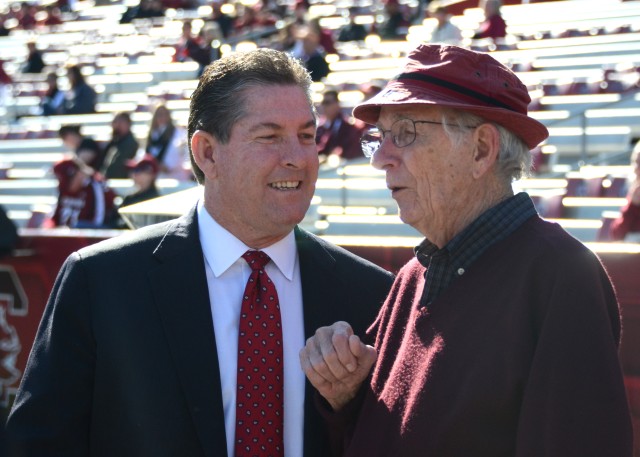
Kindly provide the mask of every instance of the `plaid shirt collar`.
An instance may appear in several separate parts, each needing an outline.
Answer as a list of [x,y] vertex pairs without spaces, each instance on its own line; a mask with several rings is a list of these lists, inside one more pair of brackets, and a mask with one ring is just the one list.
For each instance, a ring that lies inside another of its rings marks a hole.
[[537,213],[531,198],[523,192],[509,198],[486,211],[452,239],[441,249],[427,239],[414,249],[418,261],[427,268],[424,298],[429,302],[436,298],[439,294],[451,284],[456,277],[460,276],[493,244],[505,238],[515,231],[521,224]]

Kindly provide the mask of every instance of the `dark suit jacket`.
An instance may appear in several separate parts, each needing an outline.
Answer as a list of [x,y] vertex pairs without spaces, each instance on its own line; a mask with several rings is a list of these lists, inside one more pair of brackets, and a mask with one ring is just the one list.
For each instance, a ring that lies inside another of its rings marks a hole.
[[[197,218],[193,209],[180,219],[148,227],[83,249],[69,257],[60,272],[44,314],[20,389],[8,421],[7,431],[15,449],[11,455],[48,456],[212,456],[226,456],[225,426],[217,355],[203,255],[198,235]],[[318,327],[342,320],[349,321],[360,335],[372,321],[391,284],[391,274],[302,230],[296,229],[303,290],[305,334],[310,337]],[[311,387],[308,383],[305,404],[305,456],[327,456],[324,425],[314,407]]]

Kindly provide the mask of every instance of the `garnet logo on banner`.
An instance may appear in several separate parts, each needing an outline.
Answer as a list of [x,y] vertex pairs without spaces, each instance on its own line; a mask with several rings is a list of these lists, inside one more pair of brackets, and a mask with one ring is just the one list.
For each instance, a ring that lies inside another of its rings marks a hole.
[[28,301],[24,290],[14,269],[3,264],[0,268],[0,407],[6,407],[9,399],[16,389],[16,385],[22,374],[17,367],[17,358],[22,346],[16,328],[11,322],[11,317],[26,316],[28,311]]

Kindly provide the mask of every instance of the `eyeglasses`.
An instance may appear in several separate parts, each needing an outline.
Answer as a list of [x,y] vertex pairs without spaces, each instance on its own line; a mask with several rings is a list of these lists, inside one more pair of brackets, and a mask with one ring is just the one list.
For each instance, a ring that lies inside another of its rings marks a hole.
[[[366,157],[371,158],[377,152],[388,133],[391,133],[392,143],[399,148],[403,148],[412,144],[416,138],[416,124],[422,123],[442,125],[442,122],[421,120],[413,120],[405,117],[394,122],[389,130],[385,130],[377,128],[373,128],[366,132],[361,138],[360,142],[363,153]],[[460,126],[464,128],[476,128],[471,126]],[[450,124],[453,128],[457,124]]]

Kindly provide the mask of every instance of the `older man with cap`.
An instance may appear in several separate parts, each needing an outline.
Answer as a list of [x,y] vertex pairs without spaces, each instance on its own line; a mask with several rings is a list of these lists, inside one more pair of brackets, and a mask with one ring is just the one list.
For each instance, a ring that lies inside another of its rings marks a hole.
[[452,46],[422,45],[410,53],[402,71],[380,94],[355,108],[354,116],[376,126],[363,141],[364,153],[371,157],[373,166],[386,172],[387,185],[397,202],[402,220],[419,230],[426,237],[400,272],[378,317],[361,341],[344,321],[319,329],[300,354],[303,369],[322,397],[318,403],[333,431],[333,445],[336,455],[355,456],[516,457],[631,456],[632,433],[627,402],[617,351],[620,338],[619,309],[611,282],[596,256],[556,224],[540,219],[528,194],[513,194],[511,183],[530,167],[530,150],[547,137],[547,128],[526,114],[530,99],[526,88],[509,69],[487,55]]

